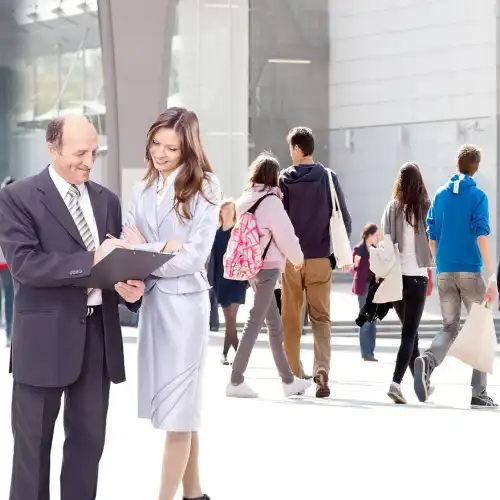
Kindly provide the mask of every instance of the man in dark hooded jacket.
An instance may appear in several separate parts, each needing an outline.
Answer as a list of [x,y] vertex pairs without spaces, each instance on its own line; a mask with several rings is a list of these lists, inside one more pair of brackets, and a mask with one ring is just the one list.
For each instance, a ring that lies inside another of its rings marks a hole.
[[283,295],[282,299],[284,334],[284,344],[289,363],[293,372],[299,377],[302,308],[305,289],[308,309],[311,320],[314,339],[314,378],[317,386],[316,397],[328,397],[330,393],[328,382],[331,352],[330,291],[332,277],[330,235],[330,219],[332,212],[332,204],[328,176],[331,175],[348,235],[351,233],[351,218],[346,206],[345,199],[337,177],[334,172],[313,161],[314,137],[311,129],[304,127],[296,127],[289,132],[287,139],[294,165],[281,172],[279,184],[283,194],[283,203],[293,225],[305,258],[304,266],[298,272],[288,261],[283,278]]

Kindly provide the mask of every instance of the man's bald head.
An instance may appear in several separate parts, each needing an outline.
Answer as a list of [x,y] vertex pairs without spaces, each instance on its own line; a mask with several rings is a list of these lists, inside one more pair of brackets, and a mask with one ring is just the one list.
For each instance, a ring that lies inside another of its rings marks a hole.
[[80,184],[85,182],[89,179],[89,175],[98,151],[98,138],[96,129],[89,121],[86,117],[77,115],[64,115],[56,118],[50,121],[46,130],[46,139],[50,153],[52,157],[52,165],[61,176],[71,184]]
[[88,131],[90,130],[97,135],[95,128],[86,117],[79,115],[67,115],[65,116],[60,116],[50,121],[46,129],[46,142],[59,150],[62,148],[64,135],[66,133],[77,133],[83,131]]

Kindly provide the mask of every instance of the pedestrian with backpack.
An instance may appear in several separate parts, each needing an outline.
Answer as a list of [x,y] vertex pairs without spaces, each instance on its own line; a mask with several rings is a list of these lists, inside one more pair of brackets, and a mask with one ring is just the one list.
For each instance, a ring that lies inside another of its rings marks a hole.
[[245,381],[244,376],[252,351],[261,328],[265,322],[268,329],[269,341],[274,360],[283,385],[284,393],[286,397],[302,393],[310,386],[310,382],[293,376],[283,346],[283,328],[274,293],[276,283],[288,259],[296,269],[301,269],[303,262],[303,255],[292,225],[281,201],[281,193],[278,187],[279,161],[270,153],[261,153],[250,167],[249,185],[243,194],[236,202],[236,208],[238,219],[232,233],[224,259],[225,279],[248,280],[254,291],[254,303],[249,313],[232,367],[231,379],[227,386],[226,393],[227,397],[248,398],[255,398],[259,396]]

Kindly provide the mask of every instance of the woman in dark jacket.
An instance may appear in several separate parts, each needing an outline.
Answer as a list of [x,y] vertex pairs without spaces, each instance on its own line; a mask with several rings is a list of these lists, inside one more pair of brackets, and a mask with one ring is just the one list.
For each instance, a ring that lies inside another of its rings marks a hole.
[[[355,246],[353,252],[354,268],[354,275],[352,288],[352,292],[357,295],[360,309],[364,306],[370,282],[374,274],[370,270],[370,260],[369,248],[377,244],[378,236],[378,226],[372,223],[365,226],[361,236],[361,241]],[[376,339],[376,322],[366,322],[360,329],[359,334],[362,360],[376,362],[377,360],[374,355]]]
[[229,364],[227,357],[231,346],[236,352],[239,343],[236,323],[238,310],[240,305],[245,303],[247,285],[247,281],[225,280],[224,275],[223,257],[227,249],[232,229],[236,222],[236,217],[235,204],[233,200],[225,200],[221,203],[219,215],[219,227],[216,234],[211,254],[209,266],[209,280],[212,285],[217,302],[221,305],[224,314],[226,330],[221,362],[225,365]]

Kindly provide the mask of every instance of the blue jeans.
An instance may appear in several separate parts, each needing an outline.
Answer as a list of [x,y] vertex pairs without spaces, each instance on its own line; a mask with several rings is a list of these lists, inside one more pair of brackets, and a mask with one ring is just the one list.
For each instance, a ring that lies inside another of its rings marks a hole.
[[[373,357],[375,348],[376,336],[376,321],[371,323],[367,321],[360,329],[359,335],[360,341],[361,354],[363,358],[368,357]],[[364,306],[368,290],[367,290],[364,296],[358,296],[358,301],[360,309]]]
[[2,269],[0,272],[0,277],[2,285],[4,302],[4,306],[5,324],[7,340],[10,341],[11,337],[12,328],[13,310],[13,306],[14,294],[13,283],[10,271],[7,269]]

